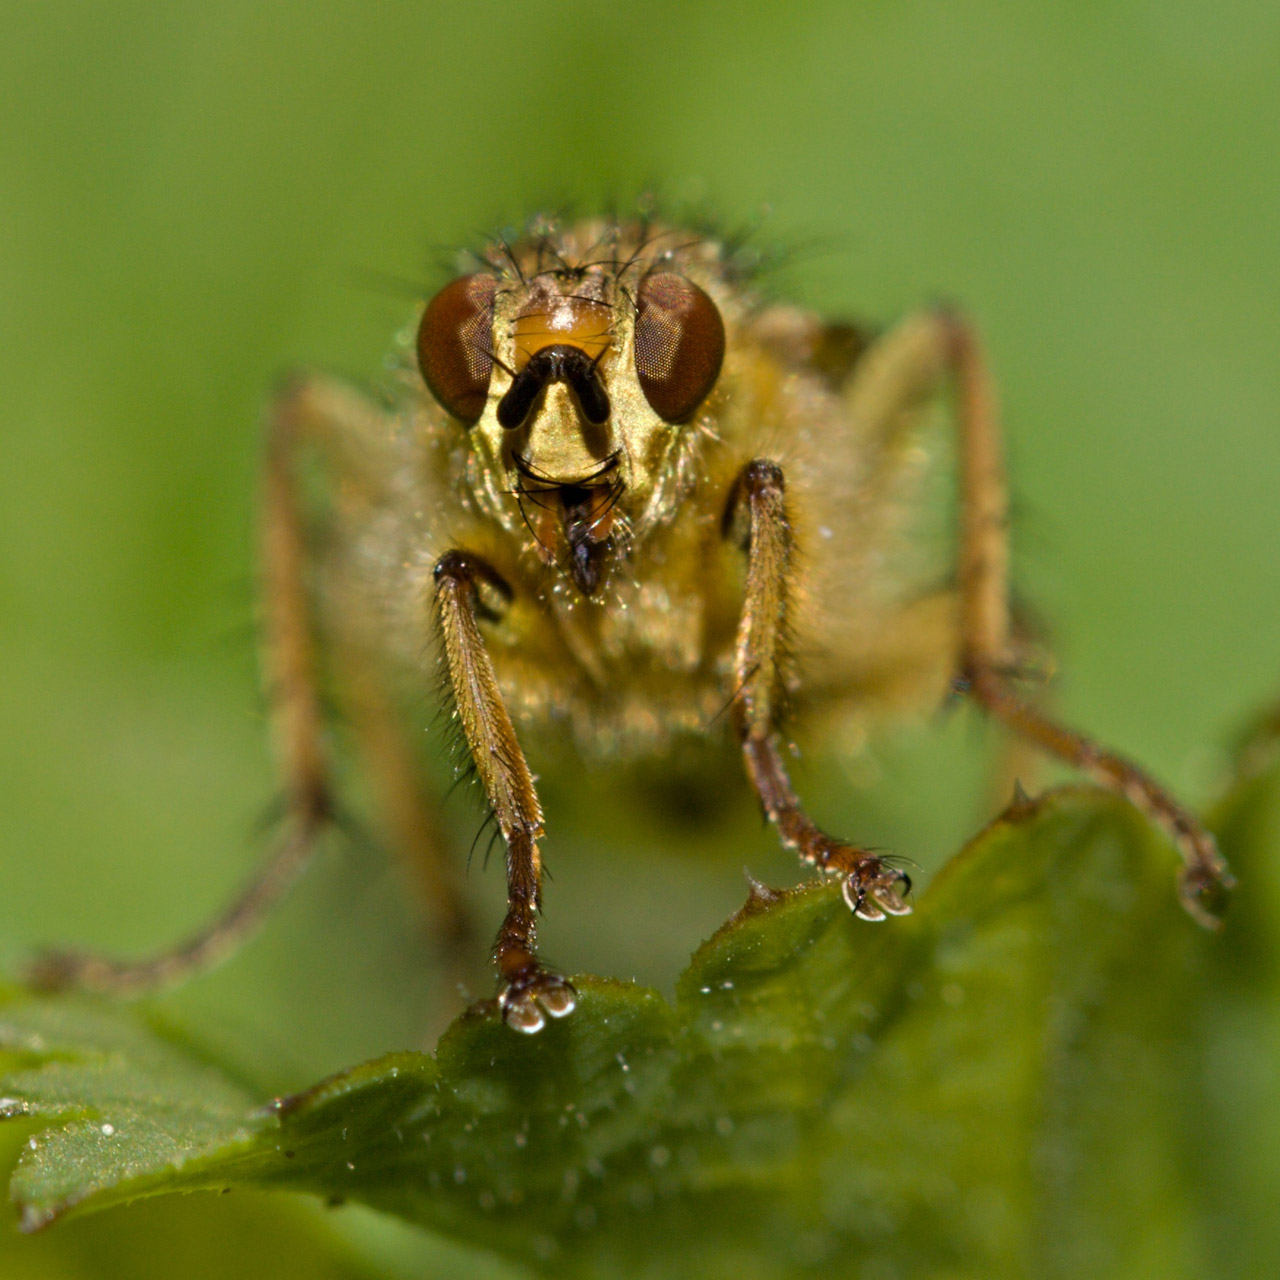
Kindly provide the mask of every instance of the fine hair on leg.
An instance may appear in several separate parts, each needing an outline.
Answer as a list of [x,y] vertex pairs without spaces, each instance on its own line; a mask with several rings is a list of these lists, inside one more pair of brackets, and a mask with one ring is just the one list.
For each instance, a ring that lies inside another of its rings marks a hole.
[[319,684],[318,646],[313,611],[306,584],[308,552],[294,468],[299,441],[323,439],[342,419],[326,397],[326,387],[302,380],[283,391],[269,418],[260,521],[265,676],[284,780],[284,831],[247,886],[224,911],[177,944],[136,960],[120,960],[88,953],[50,951],[31,960],[26,975],[32,985],[45,989],[75,988],[122,996],[140,995],[177,984],[220,963],[236,951],[281,900],[307,866],[333,813]]
[[935,309],[910,317],[881,341],[886,353],[881,365],[890,372],[875,389],[876,405],[918,399],[922,387],[938,387],[949,378],[953,384],[959,460],[960,513],[958,583],[960,617],[956,683],[990,715],[1039,749],[1078,768],[1098,784],[1124,797],[1170,836],[1184,863],[1179,882],[1181,900],[1190,914],[1206,927],[1216,927],[1234,881],[1209,831],[1142,767],[1030,705],[1011,689],[1011,674],[1017,666],[1010,649],[1009,540],[1008,501],[995,394],[977,336],[969,322],[951,310]]
[[572,986],[561,976],[543,967],[536,954],[536,918],[540,909],[542,866],[537,840],[543,833],[543,818],[533,779],[504,702],[479,626],[480,618],[498,619],[513,599],[509,585],[481,557],[457,549],[442,556],[435,567],[435,602],[449,684],[457,714],[480,781],[506,846],[507,910],[492,951],[502,984],[499,1002],[505,1022],[526,1034],[541,1030],[547,1015],[558,1018],[572,1012],[576,1001]]
[[786,508],[785,480],[781,467],[769,459],[756,459],[746,464],[735,482],[724,514],[723,533],[742,548],[747,558],[747,577],[734,657],[735,700],[732,709],[748,777],[783,844],[821,872],[840,877],[848,906],[862,919],[874,921],[909,913],[910,878],[869,850],[834,839],[812,823],[791,785],[782,756],[779,731],[781,693],[786,657],[787,614],[792,555],[792,534]]

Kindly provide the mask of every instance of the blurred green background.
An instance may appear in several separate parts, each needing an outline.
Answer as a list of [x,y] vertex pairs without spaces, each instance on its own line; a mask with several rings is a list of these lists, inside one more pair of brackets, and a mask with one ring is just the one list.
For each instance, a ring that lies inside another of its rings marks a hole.
[[[1211,793],[1227,733],[1280,685],[1280,160],[1280,8],[1243,0],[1013,5],[978,0],[781,6],[467,3],[147,3],[7,5],[0,19],[0,911],[0,964],[52,939],[127,949],[174,937],[226,897],[262,847],[256,824],[274,794],[253,646],[253,522],[261,404],[279,372],[305,362],[367,380],[411,305],[372,277],[426,278],[442,249],[553,202],[625,200],[648,185],[741,222],[765,214],[761,242],[808,246],[784,274],[792,297],[829,312],[886,319],[938,295],[961,300],[982,325],[1000,382],[1016,487],[1019,579],[1053,627],[1063,711],[1149,764],[1195,802]],[[281,1089],[389,1048],[420,1044],[462,1005],[432,963],[404,879],[374,845],[333,844],[266,935],[221,971],[166,999],[173,1014],[213,1028]],[[775,881],[794,876],[740,791],[717,829],[685,828],[594,779],[585,798],[548,776],[549,950],[563,965],[669,984],[684,956],[742,896],[741,865]],[[803,784],[824,818],[935,866],[982,815],[983,730],[966,714],[883,747],[875,763],[807,762]],[[336,1226],[381,1258],[373,1274],[460,1274],[417,1237],[348,1211]],[[4,1259],[5,1275],[114,1274],[104,1252],[47,1240]],[[491,923],[501,897],[501,877],[475,862],[468,884]],[[478,810],[457,794],[445,811],[465,856]],[[212,1206],[173,1247],[198,1257]],[[171,1274],[139,1255],[118,1274]]]

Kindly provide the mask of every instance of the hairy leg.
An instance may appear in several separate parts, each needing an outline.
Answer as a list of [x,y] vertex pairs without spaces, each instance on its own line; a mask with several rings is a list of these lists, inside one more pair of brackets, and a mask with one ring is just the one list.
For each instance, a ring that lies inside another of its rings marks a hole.
[[724,533],[742,547],[747,557],[747,582],[735,653],[735,725],[741,742],[748,776],[785,846],[824,873],[841,876],[845,900],[860,918],[874,920],[909,913],[910,878],[866,849],[839,841],[820,830],[805,812],[790,783],[783,759],[778,726],[785,674],[787,614],[793,539],[786,511],[785,481],[781,468],[773,461],[758,459],[749,463],[738,477],[725,512]]
[[354,729],[364,770],[372,788],[382,824],[380,834],[386,837],[413,880],[433,935],[446,959],[462,974],[464,949],[474,936],[474,922],[467,908],[447,840],[439,824],[434,793],[399,709],[377,673],[366,670],[357,655],[341,651],[341,646],[332,659],[342,693],[342,716]]
[[306,587],[307,552],[294,472],[298,443],[303,439],[329,436],[342,426],[352,392],[303,381],[283,392],[269,420],[261,518],[262,595],[264,604],[265,672],[284,777],[286,814],[282,836],[250,882],[222,913],[178,944],[149,956],[130,961],[76,952],[52,952],[34,959],[27,972],[33,984],[46,988],[78,987],[126,997],[172,985],[212,967],[233,953],[285,894],[307,864],[332,813],[328,763],[325,757],[313,617]]
[[1103,786],[1123,796],[1169,834],[1184,862],[1180,880],[1181,899],[1190,914],[1205,926],[1215,926],[1234,881],[1213,840],[1202,824],[1139,766],[1035,708],[1014,692],[1010,679],[1018,664],[1010,646],[1008,501],[995,396],[976,335],[965,319],[945,310],[933,310],[908,319],[880,342],[878,378],[851,388],[851,410],[891,419],[895,404],[910,404],[950,378],[954,383],[961,495],[958,591],[960,622],[957,687],[971,695],[986,711],[1034,746],[1075,766]]
[[573,1011],[574,991],[565,979],[543,967],[536,955],[536,919],[540,906],[542,867],[536,840],[543,834],[542,815],[533,780],[499,690],[494,670],[479,628],[479,620],[499,618],[511,601],[511,590],[505,581],[482,559],[464,551],[450,551],[435,566],[435,599],[448,674],[457,712],[473,761],[506,846],[508,907],[494,945],[494,958],[502,983],[500,1003],[504,1020],[518,1030],[533,1034],[543,1027],[546,1014],[557,1018]]

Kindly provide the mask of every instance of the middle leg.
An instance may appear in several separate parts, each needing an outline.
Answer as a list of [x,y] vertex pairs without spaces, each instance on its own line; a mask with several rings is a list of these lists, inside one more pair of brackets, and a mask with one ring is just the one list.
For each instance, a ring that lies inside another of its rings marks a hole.
[[759,458],[749,463],[738,477],[725,512],[724,534],[739,544],[747,555],[747,581],[735,652],[735,725],[741,742],[748,776],[785,846],[825,874],[840,876],[847,905],[862,919],[874,921],[909,913],[910,878],[868,849],[836,840],[816,826],[805,812],[790,783],[782,755],[779,726],[786,652],[787,612],[791,572],[792,536],[786,508],[784,475],[777,463]]

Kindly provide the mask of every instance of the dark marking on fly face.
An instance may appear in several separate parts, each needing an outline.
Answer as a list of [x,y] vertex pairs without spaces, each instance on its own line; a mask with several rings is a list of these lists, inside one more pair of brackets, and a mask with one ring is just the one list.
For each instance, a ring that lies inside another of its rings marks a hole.
[[549,382],[563,382],[571,388],[584,418],[593,426],[603,425],[610,416],[610,400],[597,370],[597,362],[580,349],[568,344],[555,344],[538,350],[514,379],[497,406],[498,423],[507,430],[516,430],[524,424],[539,395]]

